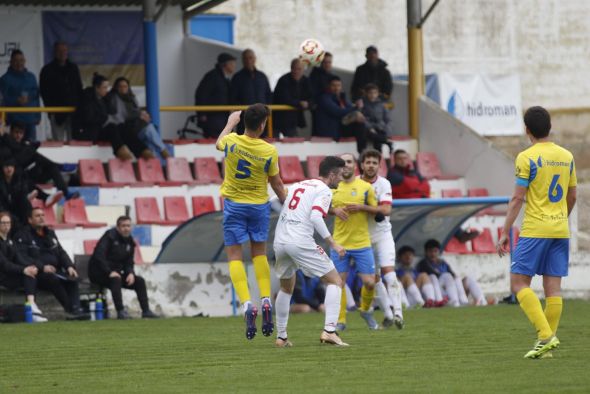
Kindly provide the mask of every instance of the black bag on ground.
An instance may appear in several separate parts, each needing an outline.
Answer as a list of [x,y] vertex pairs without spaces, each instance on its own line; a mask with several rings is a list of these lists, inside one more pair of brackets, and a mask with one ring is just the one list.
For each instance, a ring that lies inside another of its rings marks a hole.
[[0,323],[17,323],[25,321],[25,306],[22,304],[10,304],[8,305],[0,305]]

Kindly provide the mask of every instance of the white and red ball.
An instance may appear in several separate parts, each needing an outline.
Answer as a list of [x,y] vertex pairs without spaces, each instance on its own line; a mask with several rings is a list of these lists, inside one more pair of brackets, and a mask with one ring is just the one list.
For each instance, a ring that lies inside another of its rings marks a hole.
[[303,64],[307,66],[316,66],[320,64],[324,58],[325,52],[323,45],[317,40],[313,39],[305,39],[301,44],[299,49],[300,53],[299,57]]

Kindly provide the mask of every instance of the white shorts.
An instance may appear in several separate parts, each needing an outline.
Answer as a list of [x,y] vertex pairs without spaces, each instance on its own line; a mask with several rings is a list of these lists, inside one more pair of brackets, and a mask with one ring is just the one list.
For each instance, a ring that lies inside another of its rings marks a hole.
[[384,232],[378,234],[372,238],[372,247],[374,252],[375,260],[376,270],[381,267],[394,267],[395,265],[396,256],[395,243],[391,232]]
[[301,269],[306,276],[311,277],[322,277],[335,268],[333,262],[321,247],[313,243],[303,245],[275,243],[274,248],[276,259],[275,268],[277,275],[280,279],[287,279],[293,277],[298,269]]

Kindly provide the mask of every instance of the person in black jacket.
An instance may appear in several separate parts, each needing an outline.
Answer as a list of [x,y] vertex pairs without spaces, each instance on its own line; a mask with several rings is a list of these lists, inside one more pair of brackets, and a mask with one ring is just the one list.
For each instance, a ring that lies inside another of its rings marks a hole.
[[290,137],[297,135],[297,127],[304,128],[306,123],[303,110],[309,109],[312,104],[312,97],[311,86],[308,78],[303,75],[304,67],[300,59],[296,58],[291,61],[291,72],[284,75],[279,79],[274,91],[273,100],[274,104],[281,104],[290,105],[298,109],[298,111],[277,111],[274,115],[274,128],[285,136]]
[[387,67],[387,63],[380,59],[378,51],[375,46],[369,46],[366,50],[366,57],[367,61],[363,64],[357,67],[353,79],[351,90],[351,95],[353,102],[361,98],[363,94],[363,89],[367,84],[372,83],[378,85],[380,97],[384,100],[389,100],[393,89],[393,84],[391,75]]
[[134,260],[135,242],[131,234],[131,218],[127,216],[120,216],[117,220],[116,227],[106,231],[99,241],[89,262],[88,275],[92,283],[109,288],[117,311],[117,319],[126,319],[130,318],[124,307],[122,299],[122,288],[135,290],[142,312],[142,318],[155,318],[159,317],[150,310],[145,281],[141,276],[134,275]]
[[38,287],[45,290],[51,291],[67,313],[69,319],[88,319],[89,315],[84,313],[80,308],[79,289],[77,280],[78,274],[71,259],[61,246],[55,233],[45,225],[45,215],[42,208],[33,208],[30,212],[28,219],[29,224],[16,233],[14,238],[17,250],[23,257],[34,263],[38,270]]
[[11,156],[2,160],[2,172],[0,175],[0,210],[7,211],[11,213],[17,222],[17,227],[27,223],[28,214],[31,209],[31,204],[30,200],[39,194],[37,190],[33,191],[30,183],[21,173],[16,167],[16,162]]
[[43,316],[35,301],[35,295],[37,287],[37,282],[38,268],[31,262],[25,259],[16,252],[13,241],[9,237],[12,222],[10,213],[4,211],[0,213],[0,285],[4,286],[10,289],[24,288],[27,303],[31,304],[33,315],[33,322],[46,322],[48,319]]
[[[230,92],[231,78],[235,71],[236,67],[236,58],[228,53],[220,53],[217,59],[217,63],[214,69],[206,73],[200,82],[195,92],[195,105],[230,105]],[[229,112],[198,112],[198,113],[198,126],[202,128],[206,138],[217,138],[225,126]]]
[[256,55],[252,49],[247,49],[242,52],[242,58],[243,68],[234,75],[231,81],[231,100],[232,104],[247,105],[251,105],[257,103],[270,104],[272,101],[272,95],[267,76],[262,72],[256,69]]
[[[68,59],[68,48],[66,43],[57,41],[54,45],[54,59],[43,67],[40,74],[40,92],[45,106],[77,106],[83,87],[78,66]],[[70,140],[72,138],[71,131],[71,114],[65,113],[57,113],[53,114],[49,114],[51,125],[52,139],[58,141]]]

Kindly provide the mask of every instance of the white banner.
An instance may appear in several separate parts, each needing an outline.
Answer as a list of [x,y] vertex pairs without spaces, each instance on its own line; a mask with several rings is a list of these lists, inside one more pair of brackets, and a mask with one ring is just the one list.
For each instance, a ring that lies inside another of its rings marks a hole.
[[29,12],[23,11],[13,12],[3,9],[0,13],[0,75],[4,74],[8,67],[12,50],[19,49],[24,53],[26,61],[26,68],[38,78],[41,69],[43,65],[42,53],[43,47],[41,17],[41,12]]
[[519,75],[465,75],[442,73],[439,77],[440,94],[441,106],[450,113],[482,135],[519,135],[524,133],[522,115],[520,80]]

